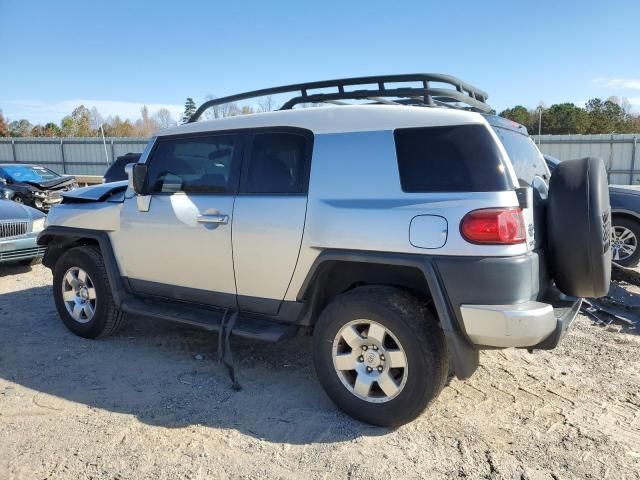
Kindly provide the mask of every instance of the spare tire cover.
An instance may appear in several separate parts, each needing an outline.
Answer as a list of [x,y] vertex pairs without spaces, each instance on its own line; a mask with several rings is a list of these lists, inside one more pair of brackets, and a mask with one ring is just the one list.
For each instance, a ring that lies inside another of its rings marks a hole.
[[598,297],[608,294],[611,272],[611,216],[607,175],[603,161],[598,158],[589,157],[580,159],[561,162],[554,171],[550,180],[547,215],[547,230],[550,259],[549,266],[557,287],[567,295],[582,297]]

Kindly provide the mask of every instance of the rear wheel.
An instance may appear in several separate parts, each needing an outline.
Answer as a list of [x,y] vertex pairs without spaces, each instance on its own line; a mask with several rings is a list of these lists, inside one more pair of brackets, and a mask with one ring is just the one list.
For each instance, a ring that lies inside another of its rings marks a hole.
[[638,243],[640,239],[640,223],[631,219],[614,217],[612,221],[612,261],[626,267],[633,267],[637,266],[640,260],[640,249]]
[[98,250],[90,246],[74,247],[62,255],[55,265],[53,271],[53,287],[55,304],[61,318],[67,327],[75,334],[87,338],[93,338],[114,333],[121,325],[123,316],[122,312],[117,309],[112,296],[111,289],[102,257]]
[[371,424],[382,426],[396,426],[414,420],[440,392],[447,377],[448,367],[444,335],[436,321],[417,299],[398,289],[387,287],[361,287],[339,296],[324,310],[315,328],[314,337],[314,364],[320,382],[334,403],[352,417]]

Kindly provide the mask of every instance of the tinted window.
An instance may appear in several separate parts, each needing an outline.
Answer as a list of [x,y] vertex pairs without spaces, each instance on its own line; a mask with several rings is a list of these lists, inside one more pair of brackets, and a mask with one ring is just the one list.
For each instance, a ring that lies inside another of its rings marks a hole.
[[549,178],[545,167],[545,163],[541,154],[530,137],[507,129],[499,128],[494,127],[506,150],[512,163],[519,181],[526,185],[531,185],[535,176],[539,176],[546,180]]
[[256,134],[251,145],[247,170],[247,178],[244,190],[247,193],[278,194],[287,194],[306,193],[308,172],[308,161],[310,150],[308,137],[299,134],[278,132]]
[[177,192],[219,194],[235,192],[237,166],[234,162],[234,153],[240,141],[233,135],[213,135],[188,138],[168,139],[160,139],[149,160],[148,189],[150,193],[172,193]]
[[462,191],[475,192],[508,190],[512,188],[497,145],[485,127],[481,125],[458,125],[454,126],[397,129],[394,134],[402,189],[406,192],[451,192]]

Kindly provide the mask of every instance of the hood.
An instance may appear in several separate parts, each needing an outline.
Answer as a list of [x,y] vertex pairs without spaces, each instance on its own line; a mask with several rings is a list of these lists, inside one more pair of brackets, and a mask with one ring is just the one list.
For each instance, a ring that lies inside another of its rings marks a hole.
[[112,182],[80,188],[65,192],[62,194],[63,198],[63,203],[94,202],[104,201],[116,193],[123,192],[127,189],[128,181],[124,181]]
[[61,188],[70,184],[75,181],[75,177],[71,176],[66,176],[40,182],[23,181],[23,183],[45,190],[54,188],[59,187]]
[[7,220],[23,220],[40,218],[45,216],[43,213],[33,208],[19,204],[10,200],[0,200],[0,221]]
[[624,194],[636,195],[640,195],[640,185],[636,186],[637,185],[610,185],[609,188],[610,192]]

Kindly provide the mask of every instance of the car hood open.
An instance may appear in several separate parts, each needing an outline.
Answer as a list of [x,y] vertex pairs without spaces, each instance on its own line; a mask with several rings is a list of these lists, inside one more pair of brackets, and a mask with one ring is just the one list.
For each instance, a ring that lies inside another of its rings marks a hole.
[[85,187],[76,189],[63,193],[63,203],[74,203],[95,202],[106,201],[114,195],[126,191],[128,185],[128,181],[113,182]]

